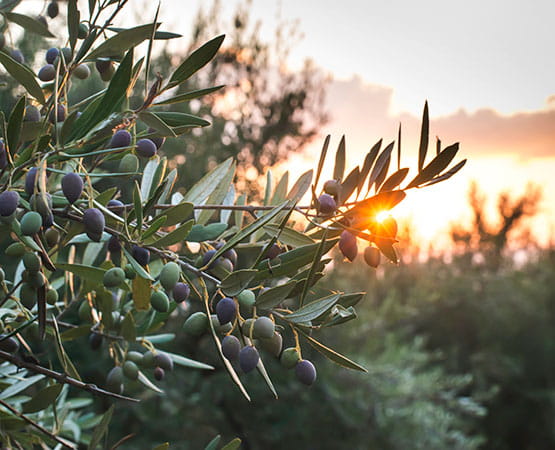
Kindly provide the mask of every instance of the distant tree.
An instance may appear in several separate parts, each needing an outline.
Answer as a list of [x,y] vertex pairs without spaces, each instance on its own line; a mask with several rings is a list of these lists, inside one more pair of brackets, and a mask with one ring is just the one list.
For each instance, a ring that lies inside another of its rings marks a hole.
[[486,198],[475,182],[471,184],[468,196],[468,202],[472,212],[472,222],[468,225],[453,225],[451,229],[451,237],[454,243],[460,247],[467,256],[478,254],[482,257],[489,267],[498,268],[502,260],[503,253],[507,248],[510,238],[518,231],[526,233],[523,227],[523,222],[537,213],[542,194],[541,188],[532,184],[527,185],[525,192],[516,198],[505,191],[498,196],[496,208],[497,220],[491,220],[487,218],[486,210]]
[[[176,95],[208,85],[225,85],[222,89],[201,99],[182,104],[182,112],[189,112],[206,118],[212,122],[210,129],[200,131],[194,130],[184,143],[176,141],[166,144],[166,153],[179,163],[179,180],[186,187],[190,187],[209,168],[231,156],[238,159],[237,186],[247,188],[255,198],[259,191],[257,180],[266,168],[284,160],[290,152],[302,150],[316,136],[327,119],[324,109],[324,90],[327,76],[308,59],[301,71],[290,71],[287,66],[290,49],[300,37],[296,23],[279,23],[276,27],[275,38],[270,42],[265,42],[261,35],[261,22],[253,23],[249,10],[251,1],[245,1],[239,5],[232,19],[232,29],[220,51],[205,70],[179,87]],[[231,28],[223,25],[221,4],[216,0],[208,12],[200,9],[196,17],[190,45],[191,51],[222,30]],[[165,74],[172,63],[172,56],[166,48],[163,53],[153,63],[154,70]]]

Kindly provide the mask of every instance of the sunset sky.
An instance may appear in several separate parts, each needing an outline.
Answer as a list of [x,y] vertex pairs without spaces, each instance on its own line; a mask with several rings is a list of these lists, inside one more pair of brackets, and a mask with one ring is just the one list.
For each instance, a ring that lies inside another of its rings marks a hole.
[[[410,217],[424,241],[446,241],[449,223],[467,218],[466,196],[470,182],[475,179],[495,203],[495,194],[504,191],[523,193],[527,182],[534,182],[543,188],[544,196],[540,213],[532,225],[537,237],[545,244],[555,229],[555,114],[555,69],[553,19],[555,15],[555,2],[546,0],[525,1],[503,0],[448,2],[439,0],[374,2],[364,0],[320,1],[284,0],[279,1],[252,0],[251,19],[262,21],[262,35],[272,41],[278,23],[297,21],[303,36],[293,46],[288,62],[290,70],[297,70],[308,57],[332,78],[327,90],[327,106],[331,121],[321,129],[321,138],[302,155],[293,155],[286,167],[295,175],[315,166],[325,134],[331,134],[334,148],[345,133],[350,166],[361,164],[365,154],[380,137],[389,142],[395,139],[399,122],[403,128],[403,165],[415,168],[420,119],[424,102],[429,101],[431,125],[431,143],[439,135],[444,145],[460,141],[460,157],[470,161],[452,180],[414,193],[393,213],[400,218]],[[171,44],[177,53],[186,51],[193,21],[199,7],[209,8],[213,2],[204,0],[163,0],[160,18],[166,29],[184,34],[184,39]],[[145,22],[154,16],[157,2],[129,1],[138,7],[128,20]],[[225,17],[221,32],[229,33],[238,0],[221,1]]]
[[[304,38],[294,45],[290,60],[291,70],[298,68],[307,57],[333,76],[327,95],[327,104],[332,120],[322,130],[322,136],[332,134],[332,143],[336,145],[342,134],[346,135],[348,154],[353,165],[360,162],[372,144],[382,137],[387,141],[395,139],[398,123],[403,123],[404,162],[414,169],[421,113],[425,100],[430,103],[431,137],[439,136],[444,144],[460,141],[460,157],[469,158],[467,166],[451,181],[411,194],[408,201],[395,214],[401,217],[411,216],[423,238],[441,240],[447,225],[466,216],[466,194],[470,180],[478,180],[483,189],[494,194],[502,190],[521,193],[529,180],[543,186],[544,196],[541,214],[534,223],[534,229],[544,242],[550,234],[555,220],[555,204],[551,195],[555,190],[555,73],[553,18],[555,14],[555,2],[542,0],[531,2],[501,0],[448,2],[438,0],[373,2],[364,0],[318,1],[283,0],[279,3],[253,0],[252,16],[263,21],[263,34],[272,39],[278,19],[298,22]],[[212,2],[174,0],[173,4],[183,12],[177,25],[175,11],[165,10],[163,20],[187,36],[191,21],[199,5]],[[319,142],[302,156],[295,156],[289,167],[298,172],[313,165],[321,147]],[[238,1],[221,2],[230,18]]]

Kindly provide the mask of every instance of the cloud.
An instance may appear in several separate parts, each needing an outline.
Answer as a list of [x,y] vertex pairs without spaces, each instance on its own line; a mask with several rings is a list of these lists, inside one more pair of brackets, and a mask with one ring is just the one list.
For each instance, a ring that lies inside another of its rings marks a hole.
[[[440,137],[445,144],[460,142],[466,156],[475,157],[513,154],[525,159],[539,157],[555,157],[555,107],[555,100],[549,99],[545,109],[533,111],[519,112],[509,115],[502,115],[493,109],[485,108],[470,113],[462,109],[450,115],[433,117],[433,104],[430,104],[431,124],[430,135]],[[328,89],[327,104],[332,120],[324,132],[336,135],[347,134],[347,142],[351,141],[356,147],[369,147],[380,137],[391,140],[395,139],[399,122],[403,127],[403,142],[413,149],[418,139],[421,118],[409,113],[392,113],[392,104],[393,88],[368,83],[356,76],[350,79],[333,81]]]

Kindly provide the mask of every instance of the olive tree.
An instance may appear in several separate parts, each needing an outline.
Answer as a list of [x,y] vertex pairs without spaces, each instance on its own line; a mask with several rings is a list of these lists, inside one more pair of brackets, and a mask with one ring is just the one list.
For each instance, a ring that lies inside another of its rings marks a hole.
[[[0,113],[0,215],[2,234],[0,373],[0,434],[3,445],[25,448],[35,444],[59,444],[72,449],[83,443],[95,448],[105,439],[109,422],[117,402],[138,402],[139,388],[162,394],[165,375],[174,370],[213,371],[215,366],[183,355],[161,351],[160,345],[176,337],[163,331],[168,320],[182,320],[181,331],[201,341],[207,335],[231,380],[247,401],[251,400],[242,378],[249,372],[258,373],[274,396],[278,395],[263,360],[277,357],[300,383],[309,386],[317,381],[317,367],[303,356],[303,348],[309,345],[340,366],[363,372],[367,369],[319,341],[318,330],[338,326],[356,318],[355,307],[364,294],[331,290],[320,296],[312,288],[324,276],[329,252],[336,246],[350,262],[356,259],[359,244],[364,242],[363,261],[376,268],[382,256],[396,264],[396,222],[391,216],[379,221],[377,216],[405,199],[405,190],[430,185],[450,178],[465,162],[449,167],[458,150],[458,143],[442,149],[426,164],[428,141],[428,111],[424,110],[417,174],[401,187],[410,169],[400,167],[400,139],[383,147],[380,139],[361,163],[345,176],[345,145],[342,139],[336,152],[333,180],[320,179],[331,138],[325,139],[319,163],[290,186],[286,176],[275,183],[268,174],[262,204],[254,204],[234,188],[236,164],[231,157],[211,170],[186,192],[173,192],[178,170],[169,170],[164,151],[165,139],[178,139],[193,129],[210,125],[204,118],[166,108],[210,94],[212,87],[182,92],[189,79],[215,56],[225,37],[217,36],[193,51],[172,73],[149,76],[153,41],[181,37],[161,29],[156,16],[152,22],[122,30],[113,23],[129,2],[89,0],[87,10],[79,10],[76,0],[67,1],[67,13],[54,0],[46,9],[50,18],[66,17],[65,36],[53,36],[45,19],[14,12],[20,1],[0,2],[0,11],[5,19],[4,32],[17,26],[62,44],[45,50],[43,66],[34,71],[4,39],[0,63],[21,88],[21,94],[12,110]],[[102,386],[87,382],[74,357],[90,351],[96,361],[110,361]],[[106,87],[76,104],[69,101],[71,90],[89,76],[100,76]],[[88,410],[93,395],[112,403],[101,417]],[[388,174],[396,148],[398,169]],[[137,57],[139,44],[144,44],[145,56]],[[139,93],[143,97],[137,105],[129,100]]]

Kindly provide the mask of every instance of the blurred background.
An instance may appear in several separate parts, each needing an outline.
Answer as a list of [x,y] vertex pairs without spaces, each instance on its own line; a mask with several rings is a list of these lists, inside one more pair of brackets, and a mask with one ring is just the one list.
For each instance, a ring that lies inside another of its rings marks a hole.
[[[308,391],[268,357],[268,368],[281,396],[275,401],[256,375],[244,377],[254,400],[247,405],[222,369],[211,373],[176,370],[164,383],[165,397],[142,392],[142,406],[119,408],[110,435],[139,434],[125,448],[152,448],[157,442],[170,441],[173,448],[201,448],[216,434],[242,438],[244,449],[555,449],[555,249],[553,241],[555,176],[555,60],[552,56],[555,4],[550,1],[376,2],[358,0],[303,2],[164,0],[159,16],[166,29],[185,35],[177,42],[157,43],[153,72],[165,74],[186,54],[216,34],[228,35],[216,60],[182,89],[225,84],[218,93],[183,106],[213,122],[211,127],[194,132],[184,140],[164,144],[165,152],[179,168],[181,189],[189,188],[205,171],[231,155],[239,158],[238,187],[248,190],[251,201],[258,202],[268,168],[278,177],[288,170],[291,180],[316,164],[324,137],[330,133],[333,149],[345,134],[349,167],[361,163],[371,146],[381,138],[387,143],[397,139],[398,126],[402,124],[403,165],[415,172],[422,109],[427,99],[430,109],[431,135],[446,145],[460,141],[460,155],[470,161],[452,180],[412,193],[393,215],[400,221],[399,267],[385,263],[374,271],[359,260],[349,265],[336,254],[328,277],[323,282],[328,288],[368,292],[357,308],[359,318],[335,333],[325,333],[324,341],[369,369],[369,374],[351,373],[305,350],[318,368],[318,382]],[[180,334],[166,349],[221,367],[208,338],[194,341]],[[158,3],[130,0],[136,7],[127,25],[152,21]],[[47,44],[27,35],[18,43],[28,60]],[[109,362],[88,361],[88,378],[101,384]],[[96,73],[71,100],[78,101],[103,84]],[[11,108],[15,96],[9,86],[0,92],[3,109]],[[169,325],[179,330],[183,317]]]

